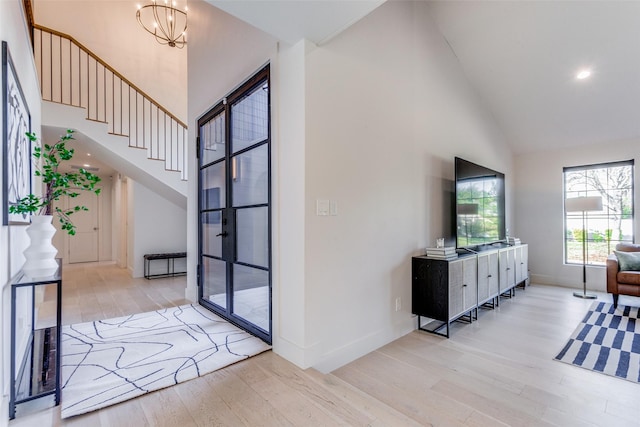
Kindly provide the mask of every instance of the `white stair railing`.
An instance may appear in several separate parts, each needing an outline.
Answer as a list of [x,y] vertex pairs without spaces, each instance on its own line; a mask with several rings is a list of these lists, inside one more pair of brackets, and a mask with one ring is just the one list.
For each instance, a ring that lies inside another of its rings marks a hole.
[[129,147],[147,149],[147,158],[165,161],[165,170],[181,172],[181,180],[187,180],[187,126],[158,103],[71,36],[34,24],[34,56],[40,79],[43,100],[83,108],[87,110],[87,119],[107,124],[109,133],[129,138]]

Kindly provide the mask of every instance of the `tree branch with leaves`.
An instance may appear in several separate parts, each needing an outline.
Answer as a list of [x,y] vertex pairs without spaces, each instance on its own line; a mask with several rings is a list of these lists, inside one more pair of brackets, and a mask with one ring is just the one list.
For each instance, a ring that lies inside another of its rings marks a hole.
[[[9,206],[9,212],[17,214],[28,214],[53,215],[58,217],[62,229],[67,231],[69,235],[76,235],[76,228],[70,219],[73,214],[80,211],[88,211],[87,206],[79,205],[63,209],[58,206],[53,206],[53,201],[58,201],[61,197],[66,196],[72,199],[78,197],[82,191],[88,191],[99,195],[101,189],[96,187],[101,178],[83,168],[79,168],[78,172],[60,172],[59,168],[63,162],[71,160],[75,150],[66,148],[66,144],[69,140],[73,140],[73,130],[69,130],[53,145],[45,144],[41,147],[37,145],[33,151],[33,157],[38,160],[36,167],[35,176],[41,177],[45,190],[42,196],[30,194]],[[32,133],[25,133],[32,143],[37,143],[37,137]]]

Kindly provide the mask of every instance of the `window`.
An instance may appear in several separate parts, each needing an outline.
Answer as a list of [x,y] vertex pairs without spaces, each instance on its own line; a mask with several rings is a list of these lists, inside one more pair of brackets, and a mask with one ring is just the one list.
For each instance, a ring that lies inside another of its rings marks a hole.
[[633,160],[619,162],[564,168],[564,193],[565,199],[577,197],[602,197],[602,210],[590,212],[569,212],[565,208],[565,263],[572,264],[583,264],[583,242],[586,249],[585,259],[587,264],[600,265],[605,265],[607,256],[614,250],[618,242],[634,242],[633,218],[634,214],[633,187]]

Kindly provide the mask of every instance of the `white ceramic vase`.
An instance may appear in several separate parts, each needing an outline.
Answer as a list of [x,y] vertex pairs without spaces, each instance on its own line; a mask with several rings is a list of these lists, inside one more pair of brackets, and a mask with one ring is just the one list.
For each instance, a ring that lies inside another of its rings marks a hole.
[[53,215],[33,215],[31,219],[32,223],[28,226],[26,231],[30,238],[30,245],[23,253],[26,259],[23,268],[24,274],[31,278],[41,278],[51,276],[56,272],[58,265],[55,258],[57,254],[57,250],[51,242],[56,230],[52,223]]

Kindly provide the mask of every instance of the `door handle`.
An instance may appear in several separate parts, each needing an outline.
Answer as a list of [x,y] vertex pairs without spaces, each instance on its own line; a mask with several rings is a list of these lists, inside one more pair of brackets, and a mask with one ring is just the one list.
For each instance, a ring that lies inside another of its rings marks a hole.
[[229,234],[226,232],[222,232],[218,234],[217,233],[216,237],[220,236],[225,237]]

